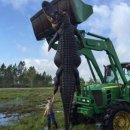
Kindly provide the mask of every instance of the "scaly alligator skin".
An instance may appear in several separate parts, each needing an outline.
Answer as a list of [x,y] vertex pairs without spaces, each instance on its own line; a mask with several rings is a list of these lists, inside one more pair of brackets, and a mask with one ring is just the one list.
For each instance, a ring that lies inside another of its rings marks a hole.
[[78,52],[78,48],[77,48],[75,35],[77,35],[81,43],[81,45],[83,45],[81,36],[80,35],[78,31],[71,23],[69,17],[66,13],[62,12],[59,12],[52,7],[49,3],[50,2],[43,2],[43,8],[46,15],[48,19],[51,23],[52,25],[57,31],[53,38],[51,40],[49,44],[49,51],[51,47],[58,39],[58,46],[56,54],[54,60],[55,63],[58,68],[55,79],[54,83],[55,85],[54,94],[57,92],[59,84],[61,86],[60,90],[61,92],[61,96],[63,104],[64,111],[65,125],[65,130],[70,130],[70,113],[73,99],[75,90],[78,89],[76,90],[80,91],[80,86],[79,73],[77,69],[81,62],[81,60],[80,56]]

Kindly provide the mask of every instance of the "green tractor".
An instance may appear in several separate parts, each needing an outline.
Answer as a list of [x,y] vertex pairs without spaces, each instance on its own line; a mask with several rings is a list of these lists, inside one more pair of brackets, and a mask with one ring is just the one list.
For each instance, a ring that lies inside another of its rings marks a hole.
[[[130,130],[130,73],[130,63],[123,63],[121,64],[119,60],[116,52],[110,39],[90,33],[86,34],[95,38],[86,38],[85,31],[81,31],[82,37],[84,41],[84,48],[79,47],[80,54],[85,56],[91,71],[95,84],[91,85],[81,86],[81,94],[77,93],[75,97],[75,103],[72,108],[71,121],[72,125],[85,122],[90,122],[93,120],[102,122],[105,130]],[[81,23],[85,21],[93,12],[92,6],[88,5],[84,3],[80,0],[52,0],[52,4],[57,10],[61,10],[67,12],[70,17],[71,23],[76,26]],[[33,16],[31,20],[35,35],[37,40],[47,39],[48,43],[55,33],[50,23],[47,19],[45,15],[41,9],[40,11]],[[105,66],[105,74],[103,75],[92,52],[93,51],[105,51],[108,56],[109,60],[111,65]],[[96,84],[97,82],[96,76],[97,74],[101,82],[100,84]],[[52,48],[56,50],[58,45],[56,43]],[[78,41],[77,39],[77,44],[80,45]]]
[[[71,121],[72,125],[75,125],[81,123],[92,123],[93,121],[97,122],[101,122],[104,129],[105,130],[130,130],[130,63],[120,63],[116,52],[110,39],[90,33],[87,34],[99,39],[92,39],[84,38],[84,42],[85,48],[81,49],[80,51],[81,55],[84,55],[87,61],[93,77],[95,84],[91,85],[89,85],[81,86],[81,92],[80,94],[76,94],[74,103],[72,109],[71,117]],[[92,52],[92,50],[99,51],[105,51],[108,56],[109,62],[110,60],[110,65],[104,66],[105,70],[104,77],[100,69]],[[96,74],[102,82],[97,84]]]

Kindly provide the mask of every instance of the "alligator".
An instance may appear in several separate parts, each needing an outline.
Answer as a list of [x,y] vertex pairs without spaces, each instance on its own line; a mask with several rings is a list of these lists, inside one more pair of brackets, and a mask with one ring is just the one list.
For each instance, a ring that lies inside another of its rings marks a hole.
[[49,46],[48,51],[49,51],[55,42],[58,41],[58,45],[56,54],[54,60],[54,62],[58,68],[57,73],[56,71],[56,76],[54,80],[54,93],[55,95],[57,91],[59,86],[61,86],[60,88],[61,96],[63,104],[64,113],[65,125],[65,130],[70,130],[70,115],[73,99],[75,91],[78,91],[80,94],[80,81],[78,69],[77,69],[80,64],[81,64],[81,60],[80,56],[78,52],[77,42],[76,39],[78,39],[79,39],[81,47],[83,47],[83,43],[81,34],[80,33],[75,26],[71,24],[70,19],[67,13],[56,10],[49,2],[45,1],[42,3],[43,11],[55,30],[56,32],[51,40],[50,39]]

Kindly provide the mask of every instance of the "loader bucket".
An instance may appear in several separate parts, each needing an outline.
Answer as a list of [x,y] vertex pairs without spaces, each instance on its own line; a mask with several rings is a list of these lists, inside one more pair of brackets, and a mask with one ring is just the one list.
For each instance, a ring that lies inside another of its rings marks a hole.
[[[84,3],[80,0],[54,0],[50,3],[52,3],[53,7],[57,9],[57,10],[61,10],[67,12],[70,17],[71,23],[74,25],[80,24],[81,23],[87,19],[93,12],[92,6],[88,5]],[[45,15],[41,9],[40,11],[35,14],[31,19],[32,24],[35,35],[37,40],[41,40],[50,36],[54,34],[55,32],[52,27],[50,23],[47,19]]]

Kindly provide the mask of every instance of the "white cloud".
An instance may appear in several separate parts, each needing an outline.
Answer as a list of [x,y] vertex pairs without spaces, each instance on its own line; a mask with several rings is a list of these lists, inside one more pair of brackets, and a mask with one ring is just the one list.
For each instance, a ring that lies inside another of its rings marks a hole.
[[106,5],[99,5],[101,6],[94,5],[93,8],[93,12],[94,12],[90,18],[86,21],[80,25],[79,24],[79,28],[84,29],[88,32],[89,30],[89,32],[93,32],[97,34],[104,34],[104,32],[105,32],[109,29],[109,25],[108,27],[110,19],[109,18],[111,14],[111,8]]
[[54,78],[56,71],[56,67],[53,62],[54,61],[51,61],[47,59],[26,59],[24,60],[26,64],[27,69],[28,68],[31,66],[34,66],[39,73],[41,73],[45,71],[46,73],[52,75]]
[[84,59],[86,58],[82,56],[81,58],[82,60],[81,64],[78,69],[79,71],[79,73],[80,77],[85,78],[83,79],[88,80],[91,76],[91,72],[90,72],[88,64],[86,59]]
[[116,5],[114,9],[113,10],[111,21],[111,35],[114,37],[116,45],[116,49],[118,53],[121,60],[124,61],[129,61],[130,54],[128,53],[130,49],[130,28],[129,30],[130,26],[130,6],[129,6],[125,3],[121,3],[120,5]]
[[17,44],[17,48],[21,51],[23,52],[27,52],[27,47],[24,46],[20,44]]
[[52,75],[52,77],[55,77],[55,75],[57,68],[54,63],[55,62],[53,62],[56,51],[52,49],[48,52],[48,44],[46,40],[45,41],[44,39],[43,44],[40,51],[41,51],[41,54],[43,58],[41,59],[26,59],[24,60],[26,64],[27,67],[33,66],[35,67],[37,71],[41,73],[45,71],[48,74]]
[[42,56],[46,58],[46,57],[50,59],[51,60],[53,60],[56,53],[56,52],[52,47],[51,49],[48,53],[48,44],[46,40],[44,40],[43,43],[41,50],[41,52]]

